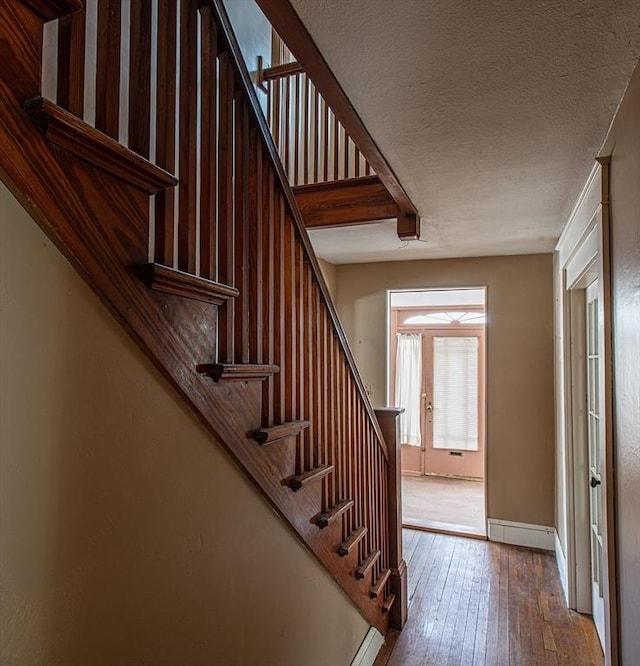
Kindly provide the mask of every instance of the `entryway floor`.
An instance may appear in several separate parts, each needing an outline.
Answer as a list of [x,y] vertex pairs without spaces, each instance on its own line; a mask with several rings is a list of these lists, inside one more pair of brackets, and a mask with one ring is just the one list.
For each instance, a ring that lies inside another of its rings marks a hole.
[[408,571],[408,620],[402,632],[390,631],[374,666],[510,666],[603,666],[603,657],[592,618],[568,609],[564,601],[554,554],[505,544],[407,529],[403,531],[404,556]]
[[431,476],[418,476],[402,475],[402,502],[404,526],[456,534],[459,533],[482,537],[486,536],[484,481],[465,480]]

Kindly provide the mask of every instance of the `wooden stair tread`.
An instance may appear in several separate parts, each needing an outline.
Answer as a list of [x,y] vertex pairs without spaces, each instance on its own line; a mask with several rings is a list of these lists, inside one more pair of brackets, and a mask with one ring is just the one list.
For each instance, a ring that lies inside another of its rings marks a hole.
[[396,598],[395,594],[389,594],[385,599],[382,608],[382,612],[385,613],[389,613],[390,610],[394,603]]
[[353,532],[349,536],[340,546],[338,552],[341,557],[347,556],[352,550],[361,540],[368,532],[368,527],[360,526],[355,528]]
[[98,130],[51,101],[41,97],[36,97],[26,102],[24,107],[27,114],[43,129],[45,137],[48,141],[72,153],[78,157],[140,189],[151,195],[176,185],[177,181],[174,176],[130,150],[111,137]]
[[360,565],[356,571],[356,579],[363,579],[371,569],[375,563],[379,558],[381,554],[381,550],[372,550],[368,556]]
[[75,12],[81,9],[83,5],[81,0],[23,0],[24,4],[29,6],[40,16],[46,21],[50,21]]
[[270,444],[284,439],[288,437],[296,436],[303,430],[310,426],[311,422],[307,420],[297,420],[288,422],[270,427],[257,429],[253,434],[253,439],[261,445]]
[[354,505],[354,501],[351,499],[345,500],[338,503],[325,512],[320,515],[316,521],[316,525],[321,529],[326,527],[333,521],[339,517],[347,511]]
[[239,290],[233,287],[174,269],[157,263],[149,263],[138,266],[138,273],[142,279],[151,289],[217,305],[220,305],[226,301],[239,295]]
[[199,373],[207,375],[217,382],[230,381],[251,381],[249,380],[263,381],[273,374],[279,372],[279,367],[275,365],[243,364],[204,364],[196,366]]
[[310,484],[323,478],[323,477],[334,471],[334,466],[325,464],[304,472],[291,478],[288,483],[289,487],[293,490],[296,491]]
[[380,574],[374,584],[371,586],[370,593],[371,598],[377,599],[383,589],[391,574],[391,569],[384,569]]

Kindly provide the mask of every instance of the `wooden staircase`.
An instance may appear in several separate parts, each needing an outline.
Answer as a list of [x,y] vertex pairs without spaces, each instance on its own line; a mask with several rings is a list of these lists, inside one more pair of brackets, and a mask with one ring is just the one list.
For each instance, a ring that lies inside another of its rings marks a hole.
[[[220,0],[156,0],[132,0],[128,22],[123,22],[121,0],[88,0],[86,8],[76,0],[0,0],[0,41],[3,69],[0,80],[0,173],[2,179],[249,477],[346,592],[368,622],[385,633],[390,625],[401,629],[406,617],[406,570],[401,552],[395,410],[381,410],[379,421],[370,404],[315,259],[301,217]],[[53,63],[44,61],[44,72],[56,72],[56,102],[42,97],[43,47],[53,35],[58,49]],[[123,42],[128,44],[129,61],[120,62]]]

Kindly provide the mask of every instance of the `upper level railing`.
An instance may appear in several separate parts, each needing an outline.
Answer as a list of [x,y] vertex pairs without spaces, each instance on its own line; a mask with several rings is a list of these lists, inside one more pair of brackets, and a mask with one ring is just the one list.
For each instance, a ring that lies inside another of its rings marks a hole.
[[[354,502],[343,515],[343,540],[363,526],[367,530],[358,546],[361,562],[377,553],[370,571],[374,582],[390,567],[388,460],[386,445],[323,280],[293,196],[239,53],[218,1],[187,0],[88,0],[86,8],[45,26],[43,91],[60,107],[131,150],[178,181],[150,198],[150,279],[171,293],[185,295],[192,286],[202,299],[218,303],[216,352],[219,365],[250,365],[280,368],[262,384],[262,426],[266,428],[294,421],[311,422],[296,440],[296,473],[332,465],[333,471],[321,480],[324,512],[349,499]],[[372,173],[304,74],[272,77],[271,125],[288,129],[279,136],[289,144],[283,159],[292,183]],[[298,100],[292,115],[277,122],[276,94]],[[318,138],[300,152],[294,150],[299,132]]]
[[336,116],[306,74],[296,62],[269,68],[265,73],[268,96],[268,122],[291,185],[296,186],[373,175],[373,170]]
[[272,58],[273,66],[264,71],[263,80],[267,94],[267,119],[272,135],[291,185],[296,186],[374,175],[374,171],[316,87],[274,29],[272,35]]

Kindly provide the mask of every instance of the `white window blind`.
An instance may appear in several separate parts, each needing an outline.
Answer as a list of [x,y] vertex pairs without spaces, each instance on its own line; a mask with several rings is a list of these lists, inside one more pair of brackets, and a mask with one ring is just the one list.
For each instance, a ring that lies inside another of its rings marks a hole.
[[474,451],[478,449],[478,337],[434,337],[433,447],[442,449],[469,450]]

